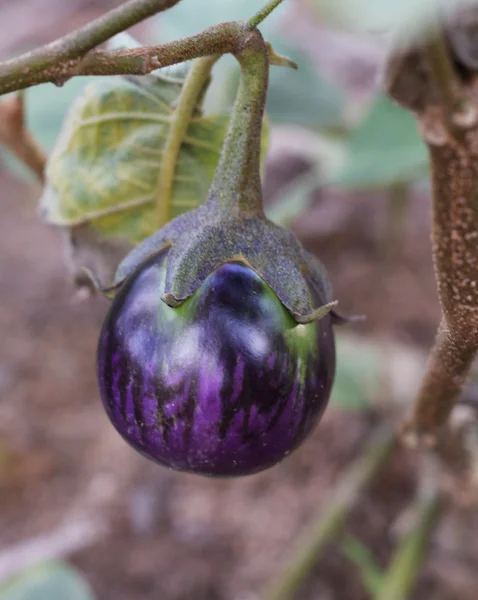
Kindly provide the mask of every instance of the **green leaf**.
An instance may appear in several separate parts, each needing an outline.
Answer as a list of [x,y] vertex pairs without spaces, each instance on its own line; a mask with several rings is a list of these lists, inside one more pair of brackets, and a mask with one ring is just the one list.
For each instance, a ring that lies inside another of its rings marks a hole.
[[428,168],[428,157],[426,147],[418,133],[416,122],[410,114],[390,101],[384,94],[379,94],[362,120],[351,134],[343,165],[332,178],[331,183],[339,185],[370,188],[390,185],[396,183],[412,181],[424,175]]
[[349,559],[360,571],[364,585],[371,597],[375,597],[378,593],[383,583],[383,575],[382,570],[378,567],[372,554],[368,547],[359,540],[351,535],[346,534],[340,546],[342,551]]
[[[164,78],[155,80],[151,78],[133,81],[123,78],[108,78],[99,83],[90,83],[71,110],[62,133],[49,159],[46,172],[48,186],[39,206],[46,221],[59,226],[74,227],[89,222],[102,236],[126,239],[134,245],[157,230],[156,222],[158,184],[162,153],[173,113],[173,107],[182,87],[182,80],[168,72]],[[173,217],[198,206],[206,197],[217,163],[229,120],[229,114],[205,117],[198,114],[191,122],[179,155],[175,174],[171,212]]]
[[53,148],[56,139],[60,131],[62,123],[72,103],[88,82],[96,80],[92,77],[78,77],[69,80],[65,85],[60,88],[50,83],[40,85],[26,90],[25,95],[27,126],[40,143],[49,151]]
[[[44,149],[50,153],[60,132],[64,119],[76,97],[83,91],[87,83],[94,82],[99,85],[101,78],[95,77],[76,77],[67,81],[63,86],[59,87],[51,83],[42,84],[25,90],[26,121],[29,130]],[[30,181],[34,178],[27,167],[5,149],[0,148],[1,155],[7,167],[20,179]],[[127,33],[123,32],[109,40],[107,46],[112,50],[123,48],[132,48],[142,45]]]
[[[50,151],[53,147],[65,117],[72,103],[88,81],[92,81],[96,78],[88,77],[78,77],[70,80],[60,88],[50,83],[44,84],[30,88],[25,91],[26,120],[28,128],[44,149]],[[4,163],[16,176],[22,180],[32,181],[33,177],[27,167],[5,149],[1,148],[1,156]]]
[[321,75],[315,68],[305,54],[294,48],[281,42],[274,35],[270,40],[275,50],[295,61],[299,67],[297,71],[276,67],[271,67],[267,107],[268,116],[274,121],[293,123],[298,125],[327,128],[337,126],[344,122],[344,118],[346,99],[345,91],[341,88]]
[[328,182],[331,174],[335,172],[343,160],[344,149],[342,140],[316,133],[313,138],[313,142],[305,155],[311,158],[315,164],[314,168],[297,177],[289,184],[279,191],[278,195],[266,210],[268,218],[280,225],[286,226],[308,209],[313,193]]
[[15,578],[5,586],[0,587],[0,600],[93,600],[94,596],[88,585],[74,569],[64,563],[52,563],[30,569]]
[[375,398],[380,385],[384,368],[382,354],[377,346],[354,337],[339,333],[336,337],[337,347],[337,372],[331,399],[331,403],[339,408],[351,410],[362,410],[367,408]]
[[267,207],[267,217],[279,225],[286,226],[293,221],[309,207],[311,197],[313,193],[320,185],[319,174],[314,170],[311,172],[309,171],[293,180],[290,184],[280,191],[280,195],[271,205]]

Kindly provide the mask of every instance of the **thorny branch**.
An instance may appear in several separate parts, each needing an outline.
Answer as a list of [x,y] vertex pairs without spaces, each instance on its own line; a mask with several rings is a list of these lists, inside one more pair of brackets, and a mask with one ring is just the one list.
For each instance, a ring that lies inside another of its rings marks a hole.
[[412,410],[404,426],[405,438],[415,444],[434,445],[442,439],[450,415],[467,379],[474,358],[478,350],[478,105],[475,90],[478,79],[466,64],[460,64],[447,24],[438,23],[432,29],[430,38],[421,43],[415,40],[407,46],[393,52],[386,69],[385,86],[391,97],[414,113],[423,137],[428,146],[431,166],[433,223],[432,247],[442,318],[425,376]]

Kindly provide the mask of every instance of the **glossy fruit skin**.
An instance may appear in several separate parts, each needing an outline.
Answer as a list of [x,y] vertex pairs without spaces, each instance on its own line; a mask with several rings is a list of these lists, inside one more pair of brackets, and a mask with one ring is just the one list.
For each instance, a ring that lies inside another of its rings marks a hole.
[[[103,325],[97,352],[97,372],[102,401],[110,419],[120,434],[140,453],[157,462],[177,470],[212,476],[235,476],[255,473],[274,465],[298,446],[317,424],[328,401],[335,373],[335,346],[330,314],[313,324],[297,325],[268,285],[249,267],[235,263],[225,264],[209,275],[193,296],[177,308],[168,307],[162,300],[167,262],[167,250],[147,259],[125,282],[114,299]],[[321,291],[311,286],[311,292],[318,296]]]

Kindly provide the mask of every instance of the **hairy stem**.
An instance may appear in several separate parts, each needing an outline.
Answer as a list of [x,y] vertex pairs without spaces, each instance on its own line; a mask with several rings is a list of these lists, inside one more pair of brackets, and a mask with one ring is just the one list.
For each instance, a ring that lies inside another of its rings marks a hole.
[[478,127],[475,126],[458,138],[450,138],[441,145],[429,144],[431,161],[433,200],[433,253],[439,298],[443,314],[442,320],[424,379],[410,417],[405,426],[405,432],[433,434],[445,424],[462,389],[478,349],[478,255],[478,146]]
[[213,66],[220,56],[214,55],[208,57],[197,59],[194,63],[184,83],[178,103],[175,108],[165,145],[160,169],[157,199],[158,217],[158,228],[163,227],[172,217],[170,210],[173,191],[174,179],[179,153],[190,123],[197,105],[198,100],[206,84]]
[[342,475],[336,487],[332,492],[326,504],[325,510],[322,510],[316,522],[311,526],[311,530],[299,546],[297,553],[293,556],[288,566],[283,569],[277,581],[274,581],[264,595],[264,600],[288,600],[294,598],[297,591],[318,561],[327,544],[340,532],[345,521],[358,496],[371,481],[390,454],[394,445],[394,434],[387,430],[379,430],[372,438],[364,452],[352,463]]
[[425,57],[434,82],[439,92],[444,113],[445,120],[448,128],[451,133],[455,129],[452,118],[455,111],[460,107],[461,99],[458,80],[448,50],[444,32],[437,14],[432,13],[430,16],[431,22],[428,23],[429,31],[428,30],[429,39],[425,47]]
[[[414,43],[407,49],[396,49],[401,60],[397,63],[395,54],[391,56],[386,69],[388,75],[393,75],[395,85],[388,90],[395,100],[413,112],[429,150],[432,184],[432,248],[439,298],[442,310],[442,318],[425,376],[412,409],[404,425],[405,439],[414,445],[432,445],[445,425],[465,382],[478,348],[478,168],[478,102],[472,85],[462,81],[454,69],[453,57],[449,54],[443,26],[435,14],[428,40],[421,44]],[[422,82],[419,100],[414,99],[415,88]]]
[[[51,81],[60,83],[69,78],[69,68],[89,51],[118,33],[145,19],[178,3],[180,0],[130,0],[83,27],[51,43],[15,58],[0,63],[0,94],[22,89],[43,82]],[[62,68],[58,68],[59,64],[63,64]]]
[[234,54],[241,66],[241,80],[228,131],[223,146],[220,158],[210,190],[208,203],[216,203],[228,214],[239,211],[243,214],[252,214],[263,215],[261,180],[260,175],[260,160],[261,130],[268,84],[269,61],[267,49],[261,34],[257,29],[247,30],[243,48]]
[[282,0],[270,0],[267,5],[266,5],[260,10],[252,17],[248,21],[248,25],[251,29],[256,27],[276,8],[284,1]]
[[429,442],[435,443],[434,437],[437,430],[445,425],[468,377],[469,372],[476,353],[476,346],[467,344],[462,340],[456,338],[443,319],[437,335],[429,360],[428,367],[417,396],[417,400],[403,426],[406,440],[407,442],[407,434],[411,433],[410,444],[414,446],[414,437],[417,433],[421,435],[433,435]]
[[443,501],[439,494],[435,492],[417,506],[418,516],[417,522],[412,531],[405,536],[395,553],[388,571],[384,575],[380,589],[374,600],[404,600],[410,593],[426,556],[430,539],[440,519],[443,508]]

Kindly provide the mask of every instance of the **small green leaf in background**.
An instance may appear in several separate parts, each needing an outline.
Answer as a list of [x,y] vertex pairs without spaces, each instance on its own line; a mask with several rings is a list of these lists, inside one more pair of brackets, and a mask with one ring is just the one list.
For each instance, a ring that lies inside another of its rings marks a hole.
[[0,600],[95,600],[92,591],[80,575],[71,567],[63,563],[52,563],[29,569],[6,584],[0,587]]
[[306,211],[309,205],[312,194],[320,187],[320,175],[314,168],[294,179],[291,183],[280,190],[279,197],[270,205],[266,209],[267,217],[279,225],[286,226],[292,222],[300,215]]
[[314,162],[314,167],[294,179],[279,191],[273,202],[266,207],[267,217],[279,225],[287,226],[308,209],[312,198],[313,194],[323,186],[327,184],[331,176],[343,162],[344,146],[342,139],[332,137],[316,132],[313,136],[313,142],[303,153]]
[[377,595],[383,583],[383,571],[378,567],[372,554],[368,547],[359,540],[351,535],[346,534],[340,546],[342,551],[359,570],[365,587],[372,598]]
[[337,372],[330,402],[337,407],[352,410],[360,410],[368,408],[375,399],[381,385],[384,371],[383,356],[378,345],[344,334],[336,335],[337,351]]
[[29,129],[42,146],[49,151],[53,148],[56,139],[60,131],[63,120],[71,105],[84,88],[87,83],[96,79],[92,77],[77,77],[71,79],[61,87],[48,83],[30,88],[25,92],[25,101],[27,112],[27,124]]
[[[182,80],[168,76],[163,78],[144,78],[131,81],[122,77],[108,78],[89,84],[70,111],[62,133],[48,161],[46,173],[47,187],[40,204],[43,218],[54,225],[72,227],[88,222],[104,236],[128,239],[133,244],[138,243],[157,229],[156,222],[158,183],[163,148],[174,111],[173,107],[182,89]],[[204,117],[199,114],[192,120],[179,155],[175,175],[171,213],[174,216],[198,206],[205,198],[215,170],[229,121],[229,113]]]
[[290,58],[298,64],[298,71],[292,71],[281,68],[271,67],[267,107],[268,114],[272,121],[286,122],[305,126],[326,128],[341,125],[344,121],[346,98],[345,92],[342,88],[318,73],[304,53],[280,41],[278,34],[269,40],[277,52]]
[[418,133],[416,122],[408,112],[394,104],[383,94],[378,94],[366,115],[350,135],[348,146],[343,165],[332,178],[331,183],[339,185],[368,188],[386,186],[396,183],[412,181],[424,175],[428,168],[428,157],[425,145]]
[[[43,84],[25,90],[26,121],[28,128],[40,145],[47,151],[51,150],[59,133],[66,114],[75,98],[83,89],[88,81],[94,81],[93,77],[78,77],[70,80],[60,88],[50,83]],[[6,149],[0,146],[0,158],[13,174],[22,180],[33,181],[34,177],[23,163],[22,163]]]

